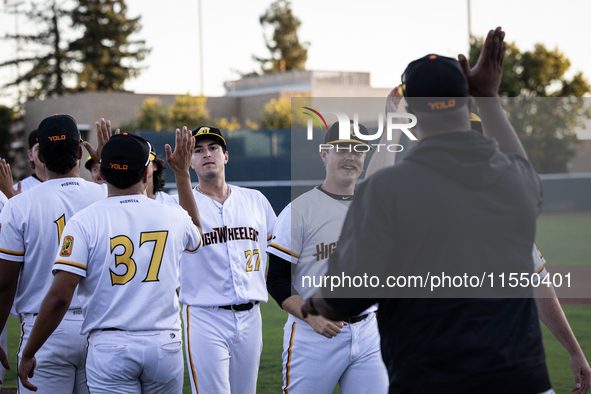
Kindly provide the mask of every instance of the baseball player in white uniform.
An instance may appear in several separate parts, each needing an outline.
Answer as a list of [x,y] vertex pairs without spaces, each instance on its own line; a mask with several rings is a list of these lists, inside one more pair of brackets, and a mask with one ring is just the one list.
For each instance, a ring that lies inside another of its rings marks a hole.
[[[11,198],[0,215],[0,326],[5,324],[13,300],[21,321],[22,337],[19,355],[21,360],[23,347],[27,342],[41,305],[41,301],[50,287],[52,266],[65,225],[75,213],[106,196],[100,186],[79,178],[79,162],[82,157],[79,132],[75,120],[67,115],[56,115],[43,120],[38,128],[39,154],[45,165],[47,181],[26,192]],[[38,365],[32,382],[39,387],[39,393],[88,393],[84,369],[86,354],[86,337],[79,334],[82,321],[81,304],[76,295],[67,309],[64,319],[37,357]],[[19,384],[20,393],[29,391]]]
[[[270,255],[270,266],[267,283],[269,293],[289,315],[284,329],[283,354],[283,391],[291,393],[332,393],[338,382],[341,393],[386,393],[388,388],[388,374],[381,357],[380,340],[375,313],[377,309],[375,305],[348,321],[332,321],[320,316],[308,316],[305,320],[300,311],[305,299],[315,294],[314,279],[304,283],[304,277],[318,279],[326,273],[328,258],[337,245],[345,217],[353,197],[355,183],[363,169],[367,144],[353,134],[351,125],[350,140],[340,140],[338,136],[339,127],[337,122],[328,130],[324,144],[332,144],[334,149],[323,149],[320,154],[326,169],[326,178],[321,185],[297,198],[282,211],[275,224],[273,240],[268,251]],[[369,134],[363,125],[358,125],[362,134]]]
[[24,348],[18,375],[25,386],[30,387],[28,380],[35,367],[34,355],[58,325],[74,295],[76,287],[83,302],[83,315],[82,334],[88,335],[87,379],[90,393],[148,393],[161,394],[182,392],[183,376],[183,364],[179,306],[176,291],[181,256],[184,249],[196,250],[200,245],[199,214],[192,193],[188,168],[192,152],[190,133],[185,129],[182,145],[177,129],[177,145],[173,156],[168,149],[169,162],[175,171],[181,204],[189,210],[194,220],[179,206],[154,201],[143,194],[148,181],[148,168],[150,161],[150,144],[141,137],[126,133],[113,136],[103,147],[101,159],[101,172],[108,183],[109,196],[74,215],[64,228],[60,249],[56,255],[53,271],[56,276],[43,303],[29,341]]
[[228,160],[225,141],[218,129],[211,127],[200,127],[193,131],[195,146],[191,164],[198,176],[199,185],[192,191],[200,209],[202,224],[202,245],[195,255],[184,254],[181,267],[180,288],[180,300],[183,304],[183,314],[187,360],[193,393],[255,393],[262,343],[261,317],[258,303],[267,301],[264,273],[266,260],[266,251],[276,217],[271,205],[263,195],[258,191],[225,184],[225,165]]
[[40,184],[46,180],[46,176],[43,163],[39,158],[38,153],[39,147],[37,129],[35,129],[29,134],[28,139],[29,150],[27,152],[30,166],[34,173],[13,185],[14,190],[17,194],[28,190]]

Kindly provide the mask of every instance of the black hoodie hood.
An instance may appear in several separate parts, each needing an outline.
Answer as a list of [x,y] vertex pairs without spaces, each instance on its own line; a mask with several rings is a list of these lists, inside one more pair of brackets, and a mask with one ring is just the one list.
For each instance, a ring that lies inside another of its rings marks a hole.
[[406,159],[426,166],[435,170],[473,190],[483,190],[495,183],[506,171],[510,163],[506,155],[500,152],[496,140],[486,138],[474,130],[464,132],[452,132],[439,134],[425,138],[410,152]]

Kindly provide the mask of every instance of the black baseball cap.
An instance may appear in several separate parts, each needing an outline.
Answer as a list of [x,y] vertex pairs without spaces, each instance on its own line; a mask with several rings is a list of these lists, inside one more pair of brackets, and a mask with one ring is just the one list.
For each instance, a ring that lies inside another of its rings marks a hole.
[[57,115],[57,114],[46,118],[40,123],[37,130],[39,145],[39,147],[45,146],[54,142],[69,140],[82,141],[80,135],[76,122],[70,115]]
[[456,59],[434,54],[429,54],[410,63],[402,75],[402,92],[410,108],[416,111],[424,113],[439,113],[450,112],[463,107],[469,100],[469,89],[467,80]]
[[226,144],[225,140],[222,136],[221,132],[218,128],[207,126],[201,126],[192,131],[192,136],[196,142],[201,139],[205,139],[207,138],[212,139],[218,142],[225,150],[226,148]]
[[91,171],[92,166],[95,162],[90,155],[89,155],[84,165],[87,170]]
[[130,133],[114,134],[104,146],[101,153],[101,168],[107,169],[111,169],[128,172],[134,172],[142,175],[150,160],[151,144],[141,137]]
[[[347,139],[339,139],[339,122],[334,123],[330,128],[326,134],[325,139],[325,144],[352,143],[357,144],[361,144],[366,145],[373,149],[373,147],[365,141],[360,139],[354,132],[354,122],[350,121],[348,133],[349,135]],[[358,122],[359,133],[365,135],[369,135],[367,128],[362,124]]]
[[29,134],[28,139],[29,150],[32,150],[33,146],[38,143],[38,130],[36,129]]

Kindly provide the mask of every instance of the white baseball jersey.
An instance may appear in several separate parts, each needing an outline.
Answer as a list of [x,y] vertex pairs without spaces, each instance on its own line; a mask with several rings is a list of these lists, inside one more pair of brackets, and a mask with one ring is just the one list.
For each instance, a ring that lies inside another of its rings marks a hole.
[[[80,178],[60,178],[43,182],[31,190],[11,198],[0,215],[0,258],[11,261],[23,263],[14,302],[17,313],[38,313],[42,301],[49,289],[52,281],[51,273],[55,255],[59,248],[60,237],[65,225],[75,213],[106,196],[102,188],[98,185]],[[82,307],[78,297],[74,296],[69,309],[76,309]]]
[[155,196],[154,200],[156,201],[163,202],[167,204],[177,204],[177,200],[172,196],[162,191],[155,192]]
[[[61,247],[55,260],[54,271],[61,270],[83,277],[78,286],[78,293],[83,303],[84,322],[81,333],[86,334],[95,329],[115,328],[132,331],[180,329],[180,312],[176,293],[181,255],[185,249],[196,250],[200,243],[200,234],[185,210],[176,205],[169,205],[152,200],[143,195],[127,195],[107,198],[94,204],[71,218],[63,232]],[[193,261],[188,264],[199,264]]]
[[8,199],[3,192],[0,191],[0,213],[6,203],[8,202]]
[[201,306],[221,306],[247,303],[251,301],[267,302],[267,293],[264,274],[266,265],[266,249],[271,238],[276,216],[269,202],[259,191],[230,185],[231,193],[223,205],[213,201],[210,197],[194,189],[194,194],[201,217],[202,225],[202,245],[196,255],[184,253],[180,281],[181,285],[180,300],[183,304]]
[[[293,286],[300,296],[305,299],[313,295],[317,290],[328,268],[328,259],[337,246],[344,221],[352,199],[338,200],[315,188],[296,199],[285,208],[278,217],[274,230],[274,236],[268,252],[294,264]],[[377,306],[372,306],[361,314],[365,314],[377,310]]]
[[[35,176],[31,175],[21,180],[21,192],[24,192],[36,186],[44,183]],[[18,187],[18,181],[17,183],[13,185],[13,189],[16,191]]]

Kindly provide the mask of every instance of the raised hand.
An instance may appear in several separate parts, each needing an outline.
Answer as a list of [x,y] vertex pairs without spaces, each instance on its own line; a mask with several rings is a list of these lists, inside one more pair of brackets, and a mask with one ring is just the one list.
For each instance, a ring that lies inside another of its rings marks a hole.
[[191,137],[191,132],[184,126],[182,132],[182,141],[181,138],[181,133],[179,129],[176,129],[175,144],[175,148],[173,153],[169,144],[165,144],[166,158],[169,166],[175,174],[188,173],[195,144],[195,139]]
[[502,69],[506,47],[504,40],[505,33],[500,26],[494,30],[490,30],[488,34],[476,65],[471,70],[467,58],[463,55],[458,56],[459,63],[468,81],[470,94],[475,97],[496,97],[501,81]]
[[[95,122],[95,126],[97,135],[97,147],[95,150],[92,146],[87,140],[82,143],[89,153],[91,157],[95,162],[100,163],[100,160],[102,149],[106,143],[112,135],[111,129],[111,125],[110,121],[103,118],[101,118],[100,121]],[[121,130],[117,129],[114,134],[119,134]]]
[[[6,163],[5,159],[0,159],[0,191],[4,193],[5,196],[9,199],[15,195],[21,192],[16,193],[13,188],[13,177],[11,172],[10,165]],[[19,183],[19,189],[20,187],[20,181]]]

